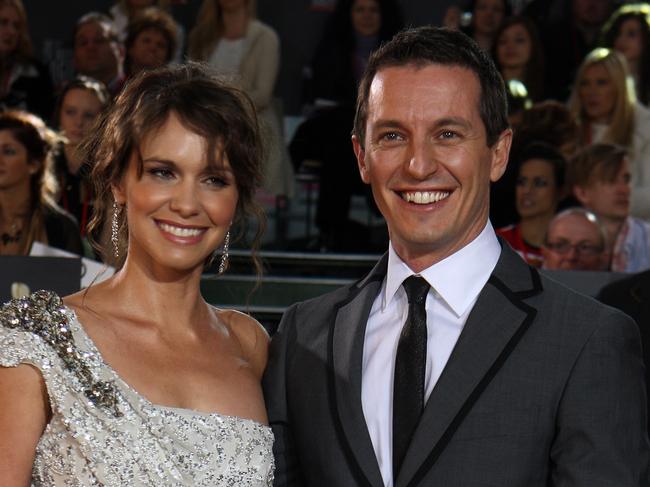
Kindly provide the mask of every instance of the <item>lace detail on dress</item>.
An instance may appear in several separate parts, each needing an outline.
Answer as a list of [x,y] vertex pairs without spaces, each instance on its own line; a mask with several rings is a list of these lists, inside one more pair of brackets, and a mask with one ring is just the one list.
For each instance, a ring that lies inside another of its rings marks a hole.
[[[52,418],[38,444],[32,477],[33,486],[256,486],[271,486],[273,481],[272,431],[269,427],[248,419],[154,405],[127,385],[104,361],[72,311],[65,306],[55,293],[39,292],[28,298],[13,301],[0,308],[0,366],[10,367],[25,363],[33,364],[40,370],[48,389]],[[101,390],[100,385],[111,386]]]

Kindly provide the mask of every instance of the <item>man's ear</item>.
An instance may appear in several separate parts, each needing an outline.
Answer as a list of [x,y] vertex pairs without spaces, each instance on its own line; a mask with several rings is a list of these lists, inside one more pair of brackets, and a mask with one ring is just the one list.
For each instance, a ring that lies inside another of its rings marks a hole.
[[491,149],[492,153],[492,158],[490,172],[490,180],[494,182],[501,178],[506,169],[511,146],[513,131],[509,128],[502,132],[497,140]]
[[352,141],[354,153],[356,157],[361,178],[364,183],[369,184],[370,180],[368,168],[367,169],[365,158],[365,150],[362,145],[357,136],[353,134]]

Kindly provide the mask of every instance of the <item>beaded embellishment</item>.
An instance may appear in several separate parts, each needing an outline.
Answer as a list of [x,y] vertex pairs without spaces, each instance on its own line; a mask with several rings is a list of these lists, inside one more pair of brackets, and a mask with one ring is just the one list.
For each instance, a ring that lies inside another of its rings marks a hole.
[[65,368],[75,375],[84,388],[84,394],[93,405],[106,410],[115,417],[122,417],[122,412],[118,409],[117,390],[112,381],[96,381],[89,367],[84,361],[84,355],[76,346],[63,303],[60,297],[51,291],[38,291],[27,297],[13,300],[0,308],[0,323],[7,327],[35,334],[51,347],[62,361]]

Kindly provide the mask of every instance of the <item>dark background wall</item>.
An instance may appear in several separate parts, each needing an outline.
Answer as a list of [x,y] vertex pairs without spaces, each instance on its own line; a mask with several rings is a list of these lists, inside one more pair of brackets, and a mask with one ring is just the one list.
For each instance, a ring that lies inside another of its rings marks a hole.
[[[284,100],[285,114],[299,114],[301,110],[302,69],[309,63],[326,21],[329,11],[314,6],[328,2],[313,0],[257,0],[258,17],[276,29],[281,39],[282,47],[281,70],[276,89],[276,94]],[[79,0],[75,1],[23,0],[28,14],[31,32],[37,55],[49,64],[54,80],[60,81],[69,77],[72,72],[71,59],[71,37],[75,21],[83,14],[93,10],[107,12],[114,2],[110,0]],[[452,0],[400,0],[407,25],[439,24],[448,5],[456,3]],[[188,34],[194,22],[201,0],[190,0],[184,5],[175,5],[172,12],[177,21],[184,25]]]

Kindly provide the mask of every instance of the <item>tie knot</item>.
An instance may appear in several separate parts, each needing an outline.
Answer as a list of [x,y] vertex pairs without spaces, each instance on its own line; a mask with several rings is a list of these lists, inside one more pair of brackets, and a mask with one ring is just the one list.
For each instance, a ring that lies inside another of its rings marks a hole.
[[409,304],[417,303],[418,304],[424,303],[430,287],[429,283],[421,276],[413,275],[405,279],[402,284],[407,294]]

